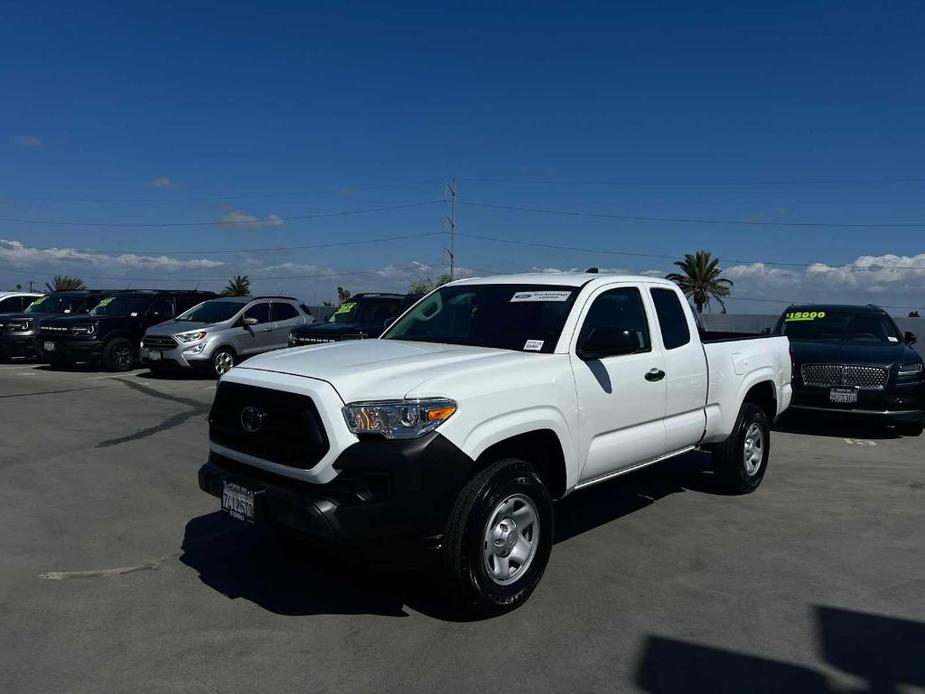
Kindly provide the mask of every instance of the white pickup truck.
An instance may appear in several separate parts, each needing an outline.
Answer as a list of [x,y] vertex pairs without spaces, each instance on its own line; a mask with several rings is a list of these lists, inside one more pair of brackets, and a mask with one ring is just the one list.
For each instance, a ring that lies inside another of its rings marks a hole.
[[788,407],[791,397],[791,365],[787,337],[722,335],[703,332],[683,295],[673,283],[648,277],[589,274],[530,274],[467,279],[444,285],[412,306],[377,339],[292,348],[257,356],[222,376],[210,415],[210,457],[199,473],[199,484],[238,519],[329,540],[374,563],[396,557],[411,563],[436,560],[454,596],[466,607],[484,613],[504,612],[526,601],[544,573],[553,543],[554,499],[696,448],[712,451],[717,478],[731,490],[745,494],[759,486],[769,461],[769,424]]

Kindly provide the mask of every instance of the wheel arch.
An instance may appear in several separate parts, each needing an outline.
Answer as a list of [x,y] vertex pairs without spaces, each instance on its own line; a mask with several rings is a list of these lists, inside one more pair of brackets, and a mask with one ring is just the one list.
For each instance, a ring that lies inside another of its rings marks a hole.
[[470,479],[494,463],[505,458],[517,458],[530,463],[537,468],[547,485],[553,498],[561,498],[569,487],[565,455],[559,436],[551,429],[543,428],[512,435],[494,443],[484,449],[476,459],[470,475]]

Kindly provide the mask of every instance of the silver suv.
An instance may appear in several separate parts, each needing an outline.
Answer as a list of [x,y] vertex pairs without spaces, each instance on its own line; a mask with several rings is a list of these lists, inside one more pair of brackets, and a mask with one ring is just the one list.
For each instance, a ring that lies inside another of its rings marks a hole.
[[149,328],[144,335],[140,351],[142,363],[153,371],[166,371],[172,369],[202,369],[220,377],[244,358],[288,346],[289,331],[294,327],[316,322],[307,307],[292,297],[222,297],[200,303],[172,320]]

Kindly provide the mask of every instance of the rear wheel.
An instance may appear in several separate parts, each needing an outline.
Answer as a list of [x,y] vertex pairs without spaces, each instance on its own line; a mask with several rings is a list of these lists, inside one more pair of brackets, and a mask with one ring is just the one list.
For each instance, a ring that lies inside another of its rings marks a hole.
[[447,584],[456,601],[466,610],[481,615],[499,614],[516,608],[529,598],[544,573],[551,551],[553,532],[553,509],[549,491],[535,468],[528,463],[517,459],[507,459],[498,462],[474,477],[462,490],[451,514],[446,534],[445,565]]
[[763,410],[754,403],[744,402],[731,435],[713,450],[713,461],[715,473],[724,487],[730,491],[743,494],[752,492],[759,486],[766,472],[770,449],[770,431],[768,419]]
[[234,352],[227,348],[220,348],[214,353],[210,361],[212,373],[218,378],[235,366],[236,362],[236,356]]
[[128,338],[115,338],[104,346],[101,357],[104,368],[108,371],[123,372],[131,369],[135,360],[135,346]]

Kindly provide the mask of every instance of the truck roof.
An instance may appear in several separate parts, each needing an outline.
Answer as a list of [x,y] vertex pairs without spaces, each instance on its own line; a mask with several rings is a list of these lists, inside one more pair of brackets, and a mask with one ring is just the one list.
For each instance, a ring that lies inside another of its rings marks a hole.
[[457,285],[464,284],[523,284],[569,286],[580,287],[592,282],[600,283],[617,281],[626,282],[644,282],[664,285],[671,287],[675,286],[673,282],[659,277],[640,275],[576,272],[562,273],[539,272],[467,278],[455,281],[451,284]]

